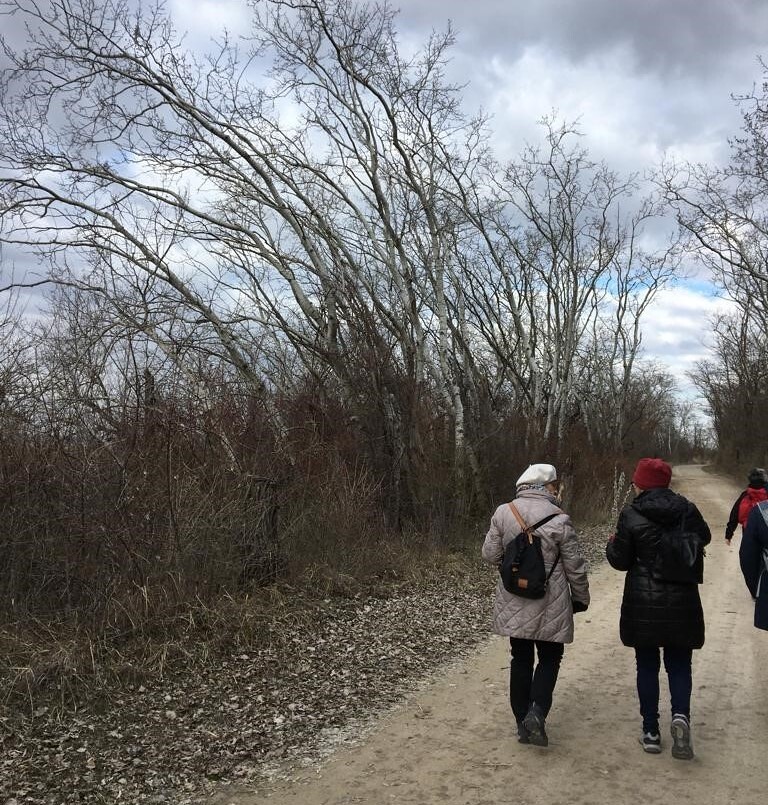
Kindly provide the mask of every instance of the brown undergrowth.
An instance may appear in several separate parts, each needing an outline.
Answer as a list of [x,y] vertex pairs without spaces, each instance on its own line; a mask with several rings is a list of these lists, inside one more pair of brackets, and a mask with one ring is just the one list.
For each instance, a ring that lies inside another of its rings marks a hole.
[[[181,805],[202,802],[215,787],[248,785],[285,761],[307,762],[357,730],[356,724],[394,703],[443,663],[459,657],[487,635],[495,573],[480,563],[477,555],[482,535],[476,535],[469,552],[418,551],[419,561],[405,562],[385,578],[353,579],[319,566],[308,566],[303,585],[282,583],[204,604],[199,601],[131,634],[117,631],[95,638],[64,624],[3,633],[3,699],[0,708],[0,801],[41,805],[127,801]],[[593,528],[581,534],[583,550],[593,564],[601,560],[605,528]]]
[[198,596],[186,601],[168,595],[167,590],[157,590],[158,600],[152,600],[152,589],[140,590],[140,606],[134,601],[113,601],[108,619],[99,624],[79,623],[76,618],[51,621],[36,619],[6,623],[0,629],[0,705],[29,713],[43,706],[55,709],[75,708],[85,699],[92,700],[106,687],[139,684],[185,669],[200,667],[224,653],[259,648],[312,621],[318,610],[327,607],[329,601],[356,600],[371,596],[392,596],[402,589],[427,584],[432,576],[464,572],[471,560],[468,553],[449,553],[415,543],[397,550],[390,542],[380,546],[373,574],[354,576],[323,563],[293,566],[291,575],[286,580],[236,593],[225,592],[207,601]]

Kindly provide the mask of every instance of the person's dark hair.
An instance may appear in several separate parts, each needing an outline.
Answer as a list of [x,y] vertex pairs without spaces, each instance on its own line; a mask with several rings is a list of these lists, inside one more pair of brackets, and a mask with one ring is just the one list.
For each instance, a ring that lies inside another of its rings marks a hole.
[[766,483],[766,474],[764,469],[760,468],[752,468],[748,475],[748,487],[757,488],[764,486]]

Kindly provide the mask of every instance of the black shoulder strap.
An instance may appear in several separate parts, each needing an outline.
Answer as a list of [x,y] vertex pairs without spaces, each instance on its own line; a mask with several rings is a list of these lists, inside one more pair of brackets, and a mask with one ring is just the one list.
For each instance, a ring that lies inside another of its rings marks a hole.
[[529,531],[533,532],[539,527],[552,519],[560,514],[562,512],[558,511],[543,518],[534,525],[529,527]]
[[558,551],[556,558],[552,565],[548,574],[547,573],[546,581],[548,582],[552,574],[560,559],[560,551]]

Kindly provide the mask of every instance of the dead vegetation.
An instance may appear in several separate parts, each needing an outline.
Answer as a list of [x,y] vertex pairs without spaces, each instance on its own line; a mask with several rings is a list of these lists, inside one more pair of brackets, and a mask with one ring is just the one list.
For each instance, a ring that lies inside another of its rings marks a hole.
[[[355,738],[372,714],[389,707],[442,664],[459,657],[487,635],[494,574],[467,557],[447,555],[429,569],[416,571],[406,580],[348,594],[315,584],[320,595],[310,598],[288,585],[270,587],[254,597],[222,600],[216,608],[201,607],[158,626],[151,638],[110,648],[69,641],[46,653],[29,646],[29,658],[36,657],[37,667],[5,668],[0,727],[0,801],[6,805],[62,805],[72,803],[197,803],[226,786],[248,787],[282,767],[312,762],[340,742]],[[582,534],[582,544],[593,562],[601,560],[604,532],[595,528]]]

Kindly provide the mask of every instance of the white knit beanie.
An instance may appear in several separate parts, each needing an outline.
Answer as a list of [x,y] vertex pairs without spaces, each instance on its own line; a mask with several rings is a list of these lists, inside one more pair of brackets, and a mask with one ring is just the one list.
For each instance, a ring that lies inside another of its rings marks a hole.
[[531,464],[518,479],[516,483],[516,488],[524,485],[539,486],[544,486],[557,480],[557,473],[555,467],[550,464]]

